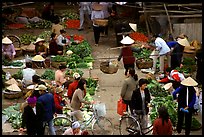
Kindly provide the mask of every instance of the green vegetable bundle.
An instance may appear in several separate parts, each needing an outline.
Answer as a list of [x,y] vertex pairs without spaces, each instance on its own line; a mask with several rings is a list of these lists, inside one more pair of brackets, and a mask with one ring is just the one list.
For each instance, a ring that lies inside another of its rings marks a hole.
[[22,44],[27,45],[28,45],[32,42],[35,42],[37,38],[38,37],[31,34],[21,34],[23,35],[19,35],[21,36],[19,37]]
[[43,20],[38,22],[33,23],[35,22],[27,24],[26,23],[26,27],[31,29],[34,28],[44,29],[51,28],[52,24],[52,22],[51,21]]
[[42,79],[53,80],[55,79],[55,72],[54,71],[50,69],[46,69],[45,71],[41,76]]
[[19,72],[13,74],[12,77],[12,78],[17,79],[23,80],[21,79],[23,79],[23,75],[22,70],[17,71]]
[[152,51],[153,50],[142,48],[141,52],[137,53],[138,52],[134,52],[133,55],[138,59],[142,59],[140,58],[147,59],[148,60]]
[[67,62],[68,58],[68,57],[63,56],[59,55],[55,55],[57,56],[51,58],[52,61],[55,62]]

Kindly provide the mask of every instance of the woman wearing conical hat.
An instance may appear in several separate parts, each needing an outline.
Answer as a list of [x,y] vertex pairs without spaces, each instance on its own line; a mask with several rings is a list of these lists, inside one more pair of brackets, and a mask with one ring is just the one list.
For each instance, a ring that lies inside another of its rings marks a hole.
[[46,57],[47,55],[47,47],[44,45],[45,41],[45,40],[41,38],[37,38],[36,42],[34,43],[35,45],[35,54],[37,55],[41,55],[42,57]]
[[2,55],[3,59],[5,58],[6,59],[13,60],[16,54],[16,52],[12,41],[7,37],[6,37],[2,39],[2,53],[3,57]]
[[[180,134],[182,129],[184,117],[185,117],[185,135],[189,135],[190,134],[192,118],[192,114],[194,107],[194,106],[196,99],[196,92],[194,86],[197,86],[198,84],[195,80],[190,77],[188,77],[181,82],[181,86],[176,89],[172,94],[174,99],[177,99],[178,105],[178,113],[177,129],[178,134]],[[178,93],[178,97],[177,95]]]

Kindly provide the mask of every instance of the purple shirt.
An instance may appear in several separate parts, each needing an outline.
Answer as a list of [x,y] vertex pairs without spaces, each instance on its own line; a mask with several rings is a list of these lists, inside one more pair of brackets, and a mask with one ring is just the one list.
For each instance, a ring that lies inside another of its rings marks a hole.
[[2,52],[4,55],[8,55],[10,58],[13,54],[13,56],[16,55],[15,49],[13,44],[7,45],[6,47],[3,43],[2,46]]

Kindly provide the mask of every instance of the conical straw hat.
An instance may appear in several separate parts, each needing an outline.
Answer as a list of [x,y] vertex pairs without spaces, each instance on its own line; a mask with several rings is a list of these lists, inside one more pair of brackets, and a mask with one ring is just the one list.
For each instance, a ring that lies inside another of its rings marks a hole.
[[10,85],[14,84],[18,85],[18,82],[13,78],[5,82],[6,84]]
[[41,41],[45,41],[45,39],[39,38],[37,38],[36,42],[33,44],[36,44]]
[[129,25],[136,33],[137,29],[137,24],[129,23]]
[[44,61],[45,60],[41,55],[37,55],[33,57],[32,60],[35,61]]
[[190,77],[189,77],[185,79],[181,82],[182,85],[187,86],[197,86],[198,84],[195,80]]
[[7,37],[6,37],[2,39],[2,44],[12,44],[12,41]]
[[182,39],[180,39],[177,41],[180,45],[185,46],[190,46],[190,44],[186,38]]
[[102,10],[103,9],[103,5],[99,4],[95,3],[97,4],[93,4],[92,9],[98,11]]
[[7,86],[7,90],[14,91],[19,91],[20,93],[21,89],[15,84],[10,85],[8,88]]
[[168,83],[163,86],[163,87],[165,90],[169,90],[172,86],[172,83]]
[[135,41],[128,36],[127,36],[120,41],[122,44],[133,44],[134,42]]

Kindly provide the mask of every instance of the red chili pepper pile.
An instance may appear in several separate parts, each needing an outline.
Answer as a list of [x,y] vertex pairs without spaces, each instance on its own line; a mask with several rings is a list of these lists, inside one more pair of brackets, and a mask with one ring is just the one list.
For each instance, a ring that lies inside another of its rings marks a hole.
[[128,35],[132,38],[132,39],[136,41],[147,42],[148,41],[148,37],[141,33],[137,32],[134,32]]
[[67,20],[66,24],[67,28],[72,28],[76,29],[79,28],[80,24],[80,20]]
[[25,24],[22,24],[17,23],[13,24],[9,24],[8,27],[10,29],[16,29],[25,28]]
[[[82,42],[84,39],[85,38],[81,35],[78,35],[77,34],[73,35],[73,37],[74,41],[78,41]],[[66,36],[70,41],[71,36],[69,35],[67,36]]]

